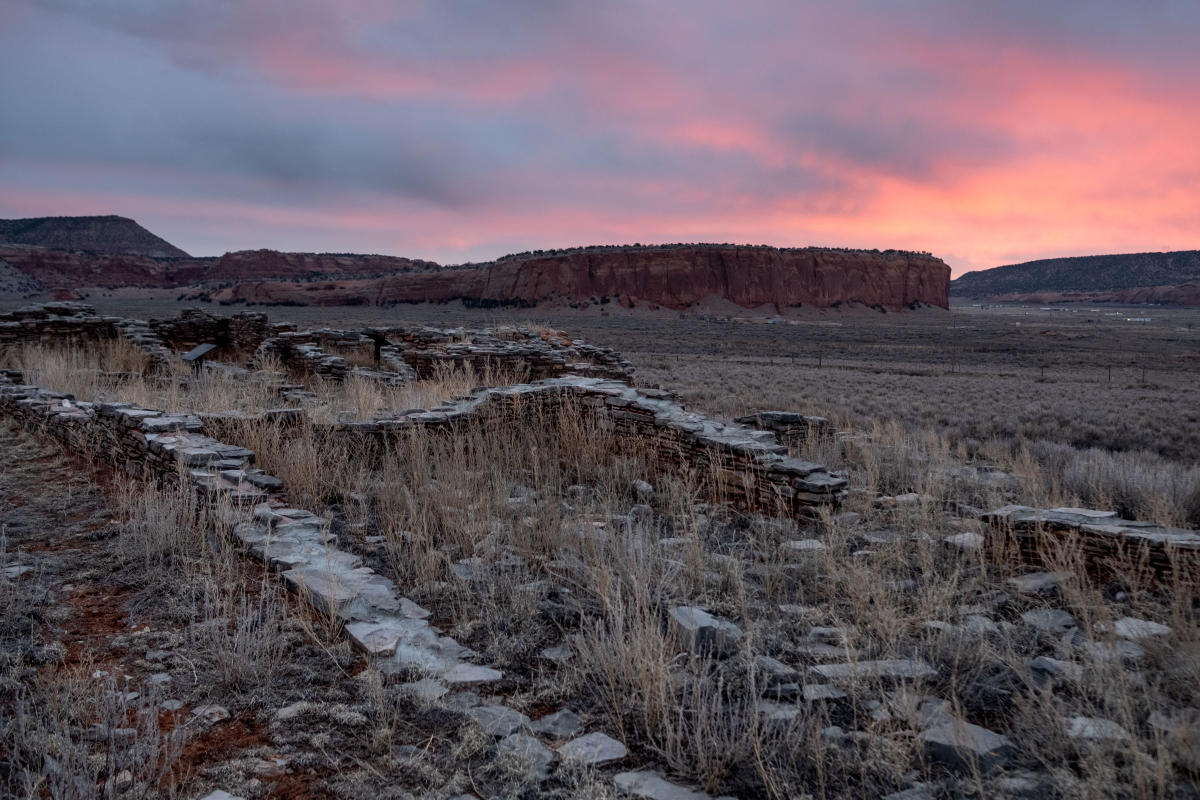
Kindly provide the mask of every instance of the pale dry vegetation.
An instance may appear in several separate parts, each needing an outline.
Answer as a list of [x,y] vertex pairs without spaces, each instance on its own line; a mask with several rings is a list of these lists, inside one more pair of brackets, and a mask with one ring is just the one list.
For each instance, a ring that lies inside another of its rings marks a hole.
[[[433,407],[470,392],[475,387],[519,383],[526,375],[521,370],[489,366],[479,371],[469,365],[447,364],[426,380],[395,386],[353,371],[343,382],[326,381],[317,375],[292,375],[277,361],[268,359],[252,372],[216,362],[197,373],[182,362],[173,363],[167,374],[149,371],[146,357],[123,339],[105,339],[89,345],[24,345],[7,350],[0,357],[2,365],[22,371],[26,382],[72,394],[79,400],[133,403],[143,407],[182,412],[213,414],[227,412],[254,414],[292,404],[280,395],[280,386],[298,386],[314,395],[303,402],[309,417],[317,423],[371,419],[417,408]],[[365,366],[375,367],[369,357]]]
[[[1172,709],[1195,703],[1199,663],[1193,585],[1159,593],[1137,583],[1092,585],[1077,557],[1064,549],[1057,569],[1072,576],[1045,596],[1022,596],[1004,582],[1019,571],[946,547],[943,536],[981,530],[956,504],[1078,503],[1081,496],[1042,473],[996,482],[994,472],[968,473],[961,468],[984,458],[931,431],[915,435],[892,423],[842,445],[816,440],[796,452],[850,470],[854,490],[842,514],[803,527],[705,505],[687,478],[652,474],[648,454],[568,406],[559,413],[502,420],[478,429],[442,436],[416,431],[368,454],[311,428],[247,433],[269,470],[288,477],[364,555],[508,676],[508,701],[525,711],[568,706],[618,736],[644,758],[713,792],[782,797],[892,791],[918,776],[961,792],[1002,797],[1013,774],[1061,796],[1176,797],[1189,757],[1146,722],[1145,709]],[[825,683],[805,670],[829,659],[831,647],[847,662],[909,657],[929,663],[938,675],[921,685],[866,679],[838,683],[846,698],[799,704],[790,720],[773,719],[761,703],[779,679],[762,668],[761,655],[783,661],[799,683]],[[942,712],[1006,733],[1019,752],[1002,773],[945,779],[913,732],[931,704]],[[697,605],[742,625],[747,636],[725,657],[686,652],[667,621],[668,608]],[[1112,621],[1129,616],[1169,624],[1177,637],[1128,663],[1112,656]],[[1091,742],[1066,735],[1075,716],[1102,717],[1132,733],[1128,742]],[[1071,614],[1077,642],[1031,630],[1020,614],[1049,606]],[[1027,663],[1047,653],[1076,663],[1086,678],[1070,684],[1038,680]],[[876,497],[918,492],[916,502],[880,507]],[[547,660],[541,652],[562,645],[573,655],[563,665]],[[1003,468],[1040,470],[1025,452]],[[786,542],[816,538],[822,549],[793,551]],[[638,497],[636,481],[655,480],[654,495]],[[1167,503],[1164,518],[1180,513]]]
[[[640,362],[642,377],[681,391],[691,405],[724,417],[772,407],[826,415],[847,435],[798,443],[793,454],[847,471],[852,489],[843,507],[808,521],[772,519],[708,503],[700,475],[657,470],[645,443],[623,439],[572,403],[446,433],[417,430],[370,442],[339,434],[329,422],[439,403],[476,386],[520,376],[458,372],[397,390],[353,377],[340,387],[307,384],[319,396],[307,421],[287,426],[250,418],[229,429],[288,490],[291,502],[326,516],[332,534],[434,615],[437,624],[506,675],[492,690],[533,719],[566,707],[630,747],[630,762],[711,792],[745,797],[878,796],[924,785],[932,796],[1191,798],[1200,768],[1200,743],[1188,738],[1200,703],[1199,585],[1146,585],[1128,564],[1095,578],[1069,543],[1049,555],[1054,579],[1037,591],[1010,582],[1032,569],[946,543],[946,537],[983,532],[974,512],[1009,504],[1100,507],[1165,524],[1200,525],[1200,466],[1163,441],[1194,436],[1195,411],[1175,386],[1126,387],[1101,404],[1096,379],[1031,382],[1023,375],[834,368],[679,354]],[[326,789],[351,794],[401,784],[419,796],[445,798],[461,790],[507,797],[601,796],[608,791],[596,776],[563,767],[546,784],[492,752],[492,743],[441,701],[417,701],[399,686],[420,674],[329,676],[330,701],[295,683],[289,664],[302,637],[326,637],[320,623],[290,608],[264,573],[238,577],[238,560],[220,545],[221,514],[194,507],[188,497],[139,487],[116,492],[124,524],[115,549],[122,565],[139,573],[139,590],[183,621],[214,685],[243,705],[289,689],[315,723],[301,735],[275,729],[277,742],[322,765]],[[919,732],[940,720],[966,721],[1009,737],[1012,752],[995,772],[970,761],[957,771],[932,756]],[[670,619],[676,606],[698,606],[739,626],[743,635],[716,649],[688,648]],[[120,389],[40,353],[19,362],[36,382],[89,399]],[[828,678],[810,669],[825,664],[858,665],[880,659],[914,659],[932,668],[925,679]],[[1127,617],[1170,627],[1130,645],[1113,626]],[[1078,718],[1106,721],[1121,732],[1108,737],[1078,736]],[[201,378],[163,400],[194,411]],[[1040,657],[1065,665],[1054,678],[1030,666]],[[221,409],[260,410],[277,404],[261,399]],[[1157,420],[1139,431],[1136,413],[1149,406]],[[170,756],[158,732],[137,739]],[[354,755],[338,761],[331,741]]]

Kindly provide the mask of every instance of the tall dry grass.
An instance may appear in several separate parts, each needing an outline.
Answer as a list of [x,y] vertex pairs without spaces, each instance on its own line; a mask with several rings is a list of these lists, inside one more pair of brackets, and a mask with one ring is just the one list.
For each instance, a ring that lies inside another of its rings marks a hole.
[[[924,779],[961,794],[1003,796],[996,776],[970,770],[951,784],[916,736],[929,697],[942,702],[949,713],[1010,736],[1016,748],[1008,772],[1033,772],[1048,796],[1172,797],[1191,773],[1187,753],[1146,720],[1151,710],[1169,713],[1198,703],[1200,640],[1194,585],[1157,587],[1140,582],[1131,564],[1110,584],[1095,584],[1069,543],[1048,557],[1065,576],[1049,596],[1023,595],[1006,582],[1025,568],[945,546],[943,536],[980,529],[960,503],[984,508],[1013,501],[1043,506],[1109,501],[1169,522],[1187,519],[1191,479],[1173,467],[1138,475],[1136,461],[1081,451],[1041,451],[997,437],[971,443],[938,430],[880,420],[837,444],[815,439],[796,449],[851,473],[850,517],[826,511],[815,524],[766,519],[705,503],[698,474],[656,472],[644,443],[623,439],[579,406],[569,403],[554,411],[528,406],[509,416],[448,432],[414,431],[371,448],[312,421],[291,428],[251,422],[239,435],[268,471],[283,477],[294,502],[324,512],[346,545],[372,555],[405,592],[432,610],[440,625],[508,674],[511,703],[529,710],[568,705],[633,748],[635,760],[659,763],[674,776],[713,791],[769,797],[883,795]],[[825,682],[807,669],[815,663],[915,657],[935,668],[936,676],[909,689],[871,676],[840,683],[845,699],[794,704],[786,720],[762,713],[770,683],[764,655],[795,669],[794,683]],[[745,635],[726,657],[690,652],[675,635],[666,612],[678,604],[697,605],[739,624]],[[1140,659],[1113,658],[1112,622],[1126,615],[1168,624],[1172,637],[1146,643]],[[1079,715],[1109,719],[1130,733],[1126,741],[1096,742],[1068,737],[1068,720]],[[1049,607],[1069,612],[1077,626],[1070,639],[1037,631],[1021,619],[1023,612]],[[1038,655],[1052,655],[1079,667],[1080,681],[1041,682],[1027,664]],[[147,535],[131,550],[151,567],[178,557],[167,542]],[[558,666],[540,656],[549,646],[564,646],[572,658]],[[995,467],[1012,477],[998,482],[963,467]],[[788,542],[817,538],[821,549],[793,550]],[[877,500],[913,492],[916,500],[892,505]],[[638,480],[654,483],[654,495],[639,494]],[[249,661],[273,663],[270,651]],[[366,537],[383,536],[381,551]]]

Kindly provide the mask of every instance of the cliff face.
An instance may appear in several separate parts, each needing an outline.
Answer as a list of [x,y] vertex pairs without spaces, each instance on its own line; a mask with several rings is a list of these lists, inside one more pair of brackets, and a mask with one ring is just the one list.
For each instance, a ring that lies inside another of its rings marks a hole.
[[917,304],[948,307],[949,267],[926,253],[717,245],[597,247],[510,256],[491,263],[444,269],[432,262],[380,255],[289,253],[266,250],[232,252],[218,258],[168,257],[62,249],[0,242],[0,258],[51,291],[96,286],[171,288],[190,286],[219,287],[214,300],[265,304],[346,305],[463,301],[487,305],[533,305],[549,301],[583,303],[607,300],[630,306],[652,306],[683,310],[717,298],[746,308],[812,306],[824,308],[850,302],[899,310]]
[[170,288],[205,283],[224,283],[263,278],[309,280],[329,276],[377,276],[391,273],[436,268],[432,262],[386,256],[294,253],[281,253],[269,250],[232,252],[218,258],[159,258],[137,255],[79,251],[0,243],[0,258],[50,289],[92,286],[124,286]]
[[216,259],[160,259],[147,256],[84,252],[0,243],[0,258],[49,289],[71,289],[89,286],[124,286],[153,287],[170,286],[170,273],[175,264],[181,262],[210,262],[215,263]]
[[780,308],[801,305],[828,307],[845,302],[899,309],[918,303],[948,308],[949,268],[939,259],[918,253],[722,246],[678,246],[665,248],[605,248],[501,260],[471,268],[391,274],[381,278],[304,284],[265,281],[238,284],[214,298],[226,301],[328,305],[353,303],[438,302],[461,299],[484,303],[529,305],[552,300],[583,302],[607,297],[631,306],[645,304],[683,310],[715,297],[749,308],[770,304]]

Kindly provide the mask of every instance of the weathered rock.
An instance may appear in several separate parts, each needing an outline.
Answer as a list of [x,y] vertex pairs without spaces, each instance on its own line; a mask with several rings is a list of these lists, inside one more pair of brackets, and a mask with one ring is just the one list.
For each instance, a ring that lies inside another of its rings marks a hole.
[[1083,669],[1081,665],[1071,662],[1061,660],[1046,656],[1039,656],[1029,661],[1028,666],[1035,676],[1078,682],[1083,678]]
[[716,617],[697,607],[678,606],[670,610],[670,617],[684,646],[696,653],[712,652],[718,654],[726,654],[735,651],[743,636],[741,629],[730,621]]
[[427,702],[432,702],[438,700],[449,692],[449,689],[436,681],[428,678],[426,678],[418,681],[402,684],[402,688],[407,689],[421,699]]
[[562,709],[554,713],[550,714],[535,721],[530,724],[531,729],[536,733],[549,739],[562,740],[574,735],[582,728],[580,716],[569,709]]
[[491,668],[465,663],[458,663],[442,675],[442,679],[449,684],[461,684],[490,682],[500,680],[503,676],[502,671]]
[[515,710],[503,705],[485,705],[469,709],[466,713],[478,722],[485,731],[497,737],[506,737],[524,727],[528,726],[530,721],[527,716]]
[[223,790],[218,789],[211,792],[199,800],[245,800],[242,797],[233,795]]
[[594,732],[572,740],[559,747],[557,751],[564,760],[579,762],[585,765],[597,765],[625,758],[628,754],[626,747],[620,742],[600,732]]
[[923,661],[907,659],[886,659],[849,663],[817,665],[810,667],[810,671],[832,680],[866,679],[919,680],[936,676],[938,672]]
[[970,532],[965,532],[959,534],[947,536],[942,540],[950,547],[965,552],[976,552],[982,550],[985,543],[984,537],[978,533]]
[[1057,591],[1059,582],[1065,578],[1070,577],[1070,573],[1053,573],[1042,571],[1019,576],[1009,579],[1008,583],[1021,594],[1047,594]]
[[555,759],[555,754],[535,738],[526,734],[514,733],[507,736],[497,744],[497,752],[514,754],[528,763],[535,774],[544,779],[548,774]]
[[655,772],[644,770],[641,771],[618,773],[614,778],[614,784],[620,793],[653,800],[711,800],[710,795],[698,791],[694,791],[670,782]]
[[1120,725],[1110,720],[1081,716],[1075,716],[1067,720],[1066,731],[1068,738],[1100,741],[1127,741],[1131,738],[1128,732]]
[[1040,608],[1023,613],[1020,618],[1028,625],[1040,631],[1051,634],[1061,634],[1076,626],[1076,621],[1070,614],[1059,609],[1047,608]]
[[193,716],[202,718],[211,723],[221,722],[230,718],[230,712],[224,706],[213,704],[205,704],[194,708],[192,712]]
[[[1147,620],[1129,617],[1125,617],[1114,622],[1111,627],[1116,636],[1126,639],[1139,642],[1144,640],[1170,636],[1173,632],[1171,628],[1162,624]],[[1100,627],[1101,631],[1106,628]]]
[[785,723],[790,722],[800,714],[801,708],[794,703],[786,703],[769,700],[760,700],[756,702],[756,711],[767,720],[771,722],[780,722]]
[[826,548],[825,543],[818,539],[804,539],[785,542],[783,545],[784,549],[791,552],[809,552],[824,551]]
[[1200,771],[1200,709],[1191,707],[1152,712],[1146,720],[1155,730],[1161,732],[1177,757],[1193,771]]
[[952,770],[966,772],[976,769],[984,773],[990,772],[1003,764],[1013,749],[1008,738],[962,720],[956,719],[925,730],[920,736],[931,758]]
[[[677,245],[653,247],[588,248],[562,253],[505,258],[476,268],[432,271],[394,271],[386,277],[328,282],[314,290],[314,285],[263,281],[239,284],[214,294],[216,300],[264,303],[293,302],[312,305],[336,305],[363,302],[439,302],[461,298],[483,301],[533,303],[558,298],[581,301],[608,296],[628,305],[647,304],[676,309],[689,308],[717,296],[749,309],[772,303],[779,309],[799,305],[825,307],[850,301],[900,310],[918,303],[948,307],[949,268],[937,258],[915,253],[702,245]],[[306,258],[301,254],[266,253],[272,260]],[[221,263],[240,255],[226,254]]]

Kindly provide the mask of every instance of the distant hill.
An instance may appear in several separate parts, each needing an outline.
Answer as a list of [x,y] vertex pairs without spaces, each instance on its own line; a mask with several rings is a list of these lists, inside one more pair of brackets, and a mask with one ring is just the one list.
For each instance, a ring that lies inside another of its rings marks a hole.
[[1200,281],[1200,250],[1085,256],[1038,260],[968,273],[950,283],[951,295],[961,297],[989,297],[1050,292],[1111,292],[1142,287],[1165,287]]
[[484,307],[565,304],[579,307],[614,302],[623,306],[685,310],[716,302],[751,308],[774,306],[777,313],[800,306],[823,308],[854,306],[896,310],[949,306],[950,267],[927,252],[697,243],[658,245],[607,245],[515,253],[495,261],[445,268],[429,261],[392,256],[344,253],[292,253],[263,250],[230,252],[220,257],[192,257],[128,219],[116,215],[0,220],[0,286],[12,291],[74,292],[86,287],[195,288],[197,295],[223,303],[342,305],[460,302]]
[[115,215],[107,216],[49,217],[6,220],[0,220],[0,243],[16,244],[64,250],[72,250],[114,254],[147,256],[157,258],[173,258],[188,257],[187,253],[145,229],[133,220]]

